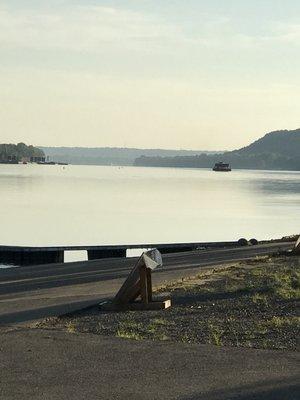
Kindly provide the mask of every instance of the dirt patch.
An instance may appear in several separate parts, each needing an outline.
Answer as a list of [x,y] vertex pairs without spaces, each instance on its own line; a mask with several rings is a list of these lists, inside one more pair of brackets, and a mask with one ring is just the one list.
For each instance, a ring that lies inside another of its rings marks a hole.
[[277,349],[297,350],[297,338],[300,332],[299,302],[300,294],[300,257],[262,257],[232,265],[231,267],[217,268],[196,277],[166,286],[157,290],[170,292],[172,299],[172,308],[163,311],[129,312],[100,312],[98,307],[57,318],[49,318],[36,326],[51,329],[59,329],[66,330],[71,333],[80,332],[86,332],[103,335],[111,335],[131,339],[166,340],[193,343],[208,343],[216,345]]

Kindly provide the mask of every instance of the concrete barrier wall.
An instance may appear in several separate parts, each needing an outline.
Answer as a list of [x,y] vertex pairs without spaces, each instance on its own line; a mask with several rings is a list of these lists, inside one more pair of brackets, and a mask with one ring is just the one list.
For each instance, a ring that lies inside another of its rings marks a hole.
[[[200,249],[237,247],[240,243],[236,241],[228,241],[226,242],[206,242],[184,243],[171,243],[163,244],[163,243],[116,245],[92,246],[68,246],[46,247],[33,247],[11,246],[0,246],[0,263],[23,266],[28,265],[34,265],[56,263],[60,263],[64,262],[64,251],[77,251],[82,250],[87,251],[88,256],[88,260],[108,258],[126,257],[128,249],[147,249],[156,248],[163,254],[185,252],[192,251]],[[268,242],[260,242],[264,244]],[[274,244],[276,241],[272,241]]]
[[48,251],[40,252],[16,250],[17,251],[6,251],[0,250],[0,263],[10,265],[17,265],[21,266],[32,265],[48,264],[53,263],[64,263],[64,251],[60,250],[61,251]]
[[88,260],[102,259],[107,258],[126,258],[128,249],[145,249],[156,248],[163,254],[192,251],[198,248],[236,246],[238,242],[209,242],[207,243],[186,243],[164,244],[149,244],[101,246],[72,246],[50,247],[29,247],[7,246],[0,246],[0,263],[23,266],[56,263],[60,263],[64,262],[64,251],[74,251],[87,250]]
[[87,251],[88,255],[88,260],[100,259],[107,258],[116,258],[121,257],[125,258],[127,249],[111,249],[113,250],[108,249],[105,249],[101,250],[89,250]]

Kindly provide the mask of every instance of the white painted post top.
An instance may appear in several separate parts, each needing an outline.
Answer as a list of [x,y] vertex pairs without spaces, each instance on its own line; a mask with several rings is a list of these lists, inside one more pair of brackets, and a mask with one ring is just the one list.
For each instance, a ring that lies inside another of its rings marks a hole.
[[162,262],[162,257],[160,252],[156,249],[152,249],[148,251],[143,253],[142,256],[142,260],[143,260],[146,267],[151,269],[152,270],[153,270],[158,267],[161,267],[163,263]]

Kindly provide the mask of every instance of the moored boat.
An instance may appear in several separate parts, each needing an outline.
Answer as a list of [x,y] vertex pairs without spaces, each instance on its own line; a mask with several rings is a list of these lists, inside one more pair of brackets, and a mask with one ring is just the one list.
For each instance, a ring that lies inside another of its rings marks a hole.
[[230,164],[221,162],[217,162],[213,168],[213,171],[222,172],[230,172],[231,170]]

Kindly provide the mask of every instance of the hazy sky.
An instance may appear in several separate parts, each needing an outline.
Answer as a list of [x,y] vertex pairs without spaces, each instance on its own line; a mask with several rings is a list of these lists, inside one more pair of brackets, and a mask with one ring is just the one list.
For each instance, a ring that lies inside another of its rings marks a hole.
[[300,0],[59,0],[44,1],[0,0],[0,142],[13,142],[22,141],[39,145],[104,146],[203,149],[231,149],[245,145],[269,131],[280,129],[294,129],[300,127]]

